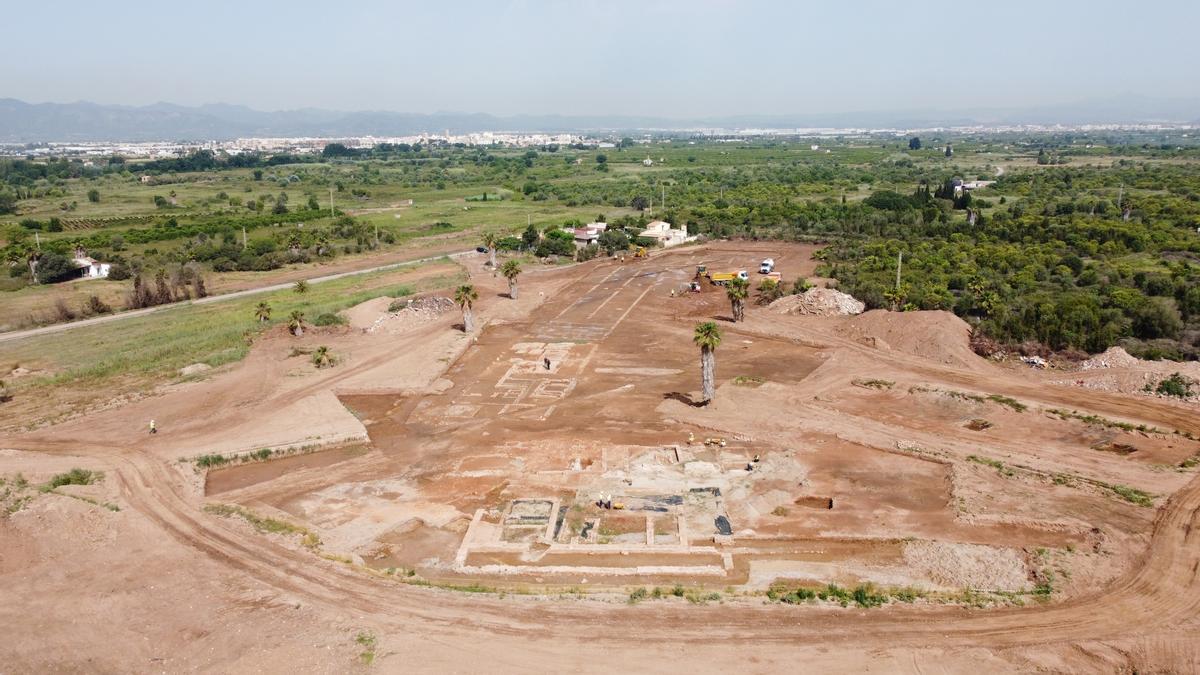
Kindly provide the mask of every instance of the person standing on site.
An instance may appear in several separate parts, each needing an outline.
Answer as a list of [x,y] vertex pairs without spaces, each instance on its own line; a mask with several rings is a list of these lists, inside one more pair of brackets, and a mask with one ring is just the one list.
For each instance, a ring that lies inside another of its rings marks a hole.
[[157,432],[156,422],[152,419],[149,423],[149,434],[156,434]]

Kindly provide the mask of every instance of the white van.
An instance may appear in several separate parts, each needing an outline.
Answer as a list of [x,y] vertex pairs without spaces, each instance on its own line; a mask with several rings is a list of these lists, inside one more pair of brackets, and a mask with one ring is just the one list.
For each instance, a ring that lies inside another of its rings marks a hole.
[[775,262],[772,257],[761,261],[759,273],[762,274],[769,274],[774,271]]

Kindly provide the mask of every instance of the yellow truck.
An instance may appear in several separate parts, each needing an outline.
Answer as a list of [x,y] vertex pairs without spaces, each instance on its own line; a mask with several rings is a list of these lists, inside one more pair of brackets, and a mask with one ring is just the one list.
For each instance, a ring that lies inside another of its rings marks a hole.
[[713,284],[720,285],[724,285],[735,278],[739,278],[745,280],[749,279],[748,273],[744,270],[734,272],[710,272],[707,277]]

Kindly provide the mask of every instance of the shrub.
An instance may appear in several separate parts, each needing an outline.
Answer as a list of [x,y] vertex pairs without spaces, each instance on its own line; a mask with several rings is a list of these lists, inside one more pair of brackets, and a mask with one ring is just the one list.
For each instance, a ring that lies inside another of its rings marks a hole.
[[64,322],[73,320],[77,316],[75,312],[68,307],[66,303],[61,297],[55,300],[54,310],[56,321]]
[[326,312],[317,316],[313,323],[315,326],[323,326],[342,325],[347,323],[346,319],[338,314]]
[[600,248],[597,244],[593,243],[585,246],[577,250],[576,255],[576,260],[579,262],[584,262],[595,258],[599,254]]
[[43,486],[44,491],[48,491],[64,485],[90,485],[103,479],[103,473],[87,470],[77,468],[73,468],[68,472],[56,475],[48,482]]
[[207,454],[197,457],[195,460],[197,467],[204,468],[210,468],[223,465],[229,462],[229,459],[223,455],[217,454]]
[[1181,398],[1189,398],[1192,394],[1191,386],[1192,382],[1177,372],[1169,377],[1160,381],[1154,391],[1159,394]]
[[110,313],[113,309],[96,295],[90,295],[85,304],[85,312],[94,315]]
[[123,263],[113,263],[110,268],[109,279],[116,281],[131,279],[132,274],[129,266]]

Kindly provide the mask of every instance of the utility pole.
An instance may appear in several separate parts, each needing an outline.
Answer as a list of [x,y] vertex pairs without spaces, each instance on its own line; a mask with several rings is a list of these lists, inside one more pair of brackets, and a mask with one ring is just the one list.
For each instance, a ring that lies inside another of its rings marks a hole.
[[247,243],[247,233],[245,225],[243,223],[242,227],[243,241],[243,249],[247,248],[248,244]]
[[374,222],[375,243],[375,247],[378,248],[379,246],[379,233],[378,222]]
[[40,251],[40,238],[39,234],[36,230],[35,233],[35,241],[37,249]]
[[900,289],[901,281],[901,273],[903,252],[898,253],[896,272],[896,281],[895,290],[898,294]]
[[334,206],[334,190],[333,186],[330,186],[330,202],[331,218],[335,217]]
[[665,183],[663,183],[662,188],[662,193],[661,206],[665,213],[666,208],[665,203],[665,187],[666,187]]
[[1122,208],[1123,192],[1123,183],[1120,185],[1117,203],[1118,212]]

